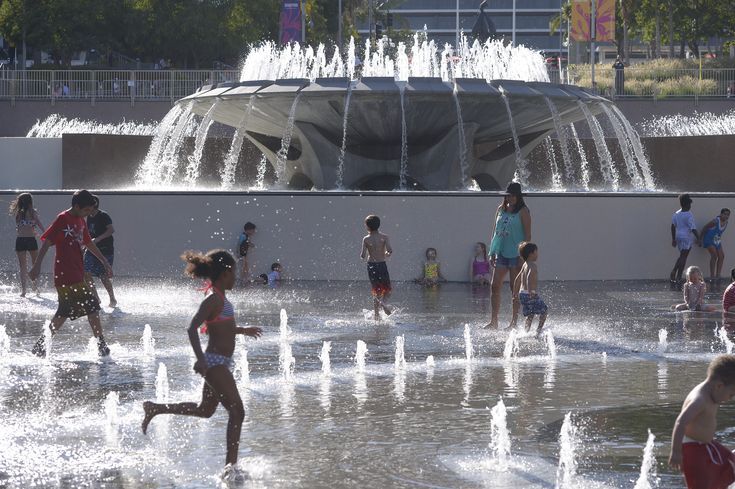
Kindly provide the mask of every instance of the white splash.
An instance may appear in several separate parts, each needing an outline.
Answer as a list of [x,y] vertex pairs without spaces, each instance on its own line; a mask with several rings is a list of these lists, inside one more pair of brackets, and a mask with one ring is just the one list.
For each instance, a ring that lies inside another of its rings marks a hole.
[[654,449],[655,435],[653,435],[649,428],[648,433],[648,438],[644,449],[640,475],[633,489],[653,489],[659,487],[659,480],[657,476],[656,463]]
[[667,339],[668,333],[666,329],[663,328],[659,330],[658,336],[659,340],[657,350],[659,354],[663,354],[666,352],[668,345]]
[[150,357],[154,356],[155,346],[155,340],[152,335],[152,330],[150,324],[145,324],[143,334],[140,340],[141,347],[144,355]]
[[6,325],[0,325],[0,358],[5,358],[9,352],[10,346],[10,340],[6,330]]
[[579,442],[578,437],[578,430],[572,421],[570,412],[565,415],[559,437],[559,462],[556,477],[556,489],[561,489],[573,486],[577,473],[577,465],[576,454]]
[[489,446],[492,456],[492,461],[494,470],[503,472],[508,469],[511,453],[511,443],[510,434],[507,425],[507,411],[502,398],[501,398],[491,411],[491,439]]
[[368,351],[365,341],[359,340],[357,342],[355,355],[354,360],[356,368],[358,372],[364,372],[366,363],[366,358]]
[[550,330],[545,330],[544,337],[548,352],[548,354],[551,359],[555,359],[557,355],[555,340],[553,335]]
[[405,339],[403,335],[395,337],[395,370],[405,370],[406,362],[404,354],[404,347]]
[[510,360],[518,355],[519,347],[519,343],[517,330],[514,327],[509,333],[508,337],[505,343],[503,356],[505,360]]
[[322,347],[320,355],[320,359],[322,366],[322,371],[325,375],[329,375],[331,370],[330,352],[331,350],[331,341],[324,341]]
[[715,327],[715,335],[720,341],[726,349],[726,354],[732,354],[733,350],[733,343],[728,336],[727,331],[724,326],[718,327],[720,328]]
[[426,357],[426,367],[430,369],[433,369],[435,366],[435,362],[433,354]]
[[464,329],[465,353],[466,360],[469,362],[472,360],[474,355],[470,327],[468,324],[465,324]]
[[119,416],[118,412],[119,404],[119,396],[117,392],[111,390],[106,397],[104,404],[104,408],[107,424],[109,426],[117,426],[119,422]]
[[288,325],[288,317],[287,313],[285,309],[280,309],[280,324],[279,328],[281,341],[286,341],[291,334],[291,330]]
[[166,364],[162,363],[159,363],[155,384],[156,394],[156,403],[167,403],[169,400],[169,383]]
[[292,349],[290,344],[286,342],[282,342],[280,347],[279,364],[279,368],[284,380],[288,382],[292,381],[295,369],[295,359],[292,354]]

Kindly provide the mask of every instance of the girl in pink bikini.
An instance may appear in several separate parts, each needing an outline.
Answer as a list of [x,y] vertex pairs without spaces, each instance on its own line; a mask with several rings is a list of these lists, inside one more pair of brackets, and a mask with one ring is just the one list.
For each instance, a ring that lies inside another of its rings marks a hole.
[[[241,476],[236,465],[238,456],[241,429],[245,414],[244,407],[232,374],[233,363],[232,358],[235,347],[235,335],[240,334],[257,338],[261,336],[262,330],[258,327],[238,327],[235,322],[234,307],[225,295],[225,291],[233,288],[236,276],[235,269],[236,261],[229,252],[222,250],[212,250],[205,255],[191,251],[184,253],[181,258],[187,263],[186,273],[192,277],[209,279],[207,290],[213,291],[202,302],[188,329],[188,336],[197,359],[193,369],[205,378],[201,403],[192,402],[161,404],[150,402],[144,402],[143,406],[145,414],[142,427],[144,435],[153,417],[160,414],[174,414],[208,418],[212,416],[220,402],[230,415],[227,427],[226,465],[223,480],[238,480]],[[209,337],[205,352],[202,348],[198,328],[204,323],[207,327],[207,333]]]
[[491,281],[490,261],[488,259],[486,244],[482,242],[477,242],[474,249],[474,256],[470,265],[470,282],[483,285],[489,285]]

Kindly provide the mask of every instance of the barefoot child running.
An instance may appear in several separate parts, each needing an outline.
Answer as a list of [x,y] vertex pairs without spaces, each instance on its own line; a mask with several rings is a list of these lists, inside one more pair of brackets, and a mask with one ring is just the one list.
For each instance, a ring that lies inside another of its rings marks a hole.
[[[192,277],[209,279],[210,283],[208,287],[213,293],[205,298],[192,320],[188,329],[188,336],[197,359],[193,369],[205,378],[201,402],[197,404],[193,402],[170,404],[158,404],[145,401],[143,405],[145,414],[142,426],[144,435],[154,416],[161,414],[174,414],[208,418],[213,415],[220,402],[229,412],[226,441],[226,464],[223,479],[237,476],[237,463],[241,429],[245,414],[243,404],[231,371],[233,364],[232,356],[235,348],[235,334],[241,334],[257,338],[261,336],[262,330],[257,327],[244,328],[236,326],[233,306],[225,296],[225,291],[233,288],[236,278],[236,260],[225,250],[212,250],[205,255],[191,251],[184,253],[181,258],[187,263],[186,273]],[[202,324],[206,324],[209,337],[205,353],[202,350],[198,329]]]
[[374,302],[374,320],[380,320],[379,314],[381,307],[387,316],[393,311],[385,301],[389,296],[391,291],[391,286],[390,279],[386,263],[386,259],[392,255],[392,249],[387,235],[379,232],[380,222],[380,218],[375,215],[368,215],[365,220],[365,224],[368,230],[368,234],[363,239],[361,252],[360,256],[362,260],[367,260],[367,269],[370,282],[372,287],[372,291]]
[[524,262],[514,284],[514,298],[518,298],[522,307],[522,313],[526,320],[525,331],[529,332],[535,315],[539,315],[539,321],[536,333],[537,338],[539,336],[543,328],[547,315],[548,308],[538,294],[538,271],[536,263],[538,256],[538,247],[534,243],[526,242],[522,242],[518,247],[520,256]]
[[[100,356],[108,356],[110,351],[103,337],[99,314],[100,306],[96,293],[85,280],[83,258],[83,246],[100,261],[108,276],[112,277],[112,270],[106,259],[93,241],[87,229],[85,218],[93,211],[95,203],[93,194],[86,190],[81,190],[74,193],[72,199],[72,207],[60,213],[41,237],[43,243],[38,256],[29,274],[32,281],[39,277],[42,262],[49,248],[55,245],[54,282],[58,295],[58,308],[50,323],[51,331],[54,335],[67,319],[73,320],[86,315],[96,340]],[[46,347],[43,333],[33,347],[33,353],[42,357],[46,355]]]
[[691,489],[725,489],[735,481],[733,467],[735,456],[732,452],[714,439],[717,423],[717,414],[720,404],[730,400],[735,396],[735,355],[721,355],[712,360],[707,371],[707,378],[688,394],[673,429],[669,465],[682,471],[686,480],[687,487]]
[[[35,262],[38,255],[38,245],[36,239],[36,235],[35,228],[38,228],[42,234],[44,229],[37,212],[33,205],[32,195],[29,193],[21,193],[10,205],[9,212],[15,219],[17,232],[17,236],[15,244],[15,249],[18,259],[20,267],[21,297],[25,297],[27,292],[28,270],[28,255],[30,255],[30,262],[31,266]],[[35,292],[39,292],[34,281],[31,286]]]

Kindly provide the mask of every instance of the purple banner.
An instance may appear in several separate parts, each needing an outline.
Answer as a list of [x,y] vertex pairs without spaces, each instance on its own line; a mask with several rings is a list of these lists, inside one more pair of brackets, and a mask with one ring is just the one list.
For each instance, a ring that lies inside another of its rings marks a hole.
[[280,20],[280,44],[286,44],[292,42],[301,42],[302,38],[301,26],[302,28],[300,1],[298,0],[284,0]]

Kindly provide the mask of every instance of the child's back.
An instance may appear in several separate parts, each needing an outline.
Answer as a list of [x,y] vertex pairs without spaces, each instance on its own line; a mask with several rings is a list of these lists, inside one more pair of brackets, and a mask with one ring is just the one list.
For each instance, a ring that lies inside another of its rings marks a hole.
[[363,241],[367,252],[367,261],[375,263],[378,262],[384,262],[388,254],[388,236],[378,231],[374,231],[365,236]]

